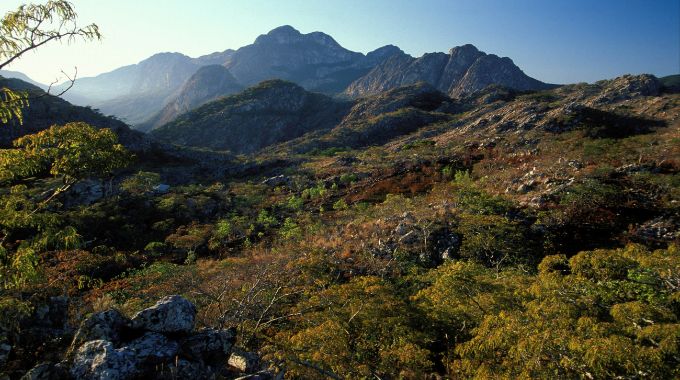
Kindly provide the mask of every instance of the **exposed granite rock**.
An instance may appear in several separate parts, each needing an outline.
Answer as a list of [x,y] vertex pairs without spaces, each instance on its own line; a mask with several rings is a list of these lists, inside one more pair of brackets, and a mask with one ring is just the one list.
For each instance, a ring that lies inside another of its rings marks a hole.
[[631,99],[642,96],[658,96],[662,88],[661,82],[654,76],[647,74],[639,75],[625,75],[611,80],[598,82],[597,84],[603,87],[602,93],[595,99],[595,103],[608,103]]
[[193,304],[181,296],[174,295],[163,298],[153,306],[140,312],[131,320],[126,319],[117,312],[111,310],[95,314],[83,323],[74,342],[73,354],[63,363],[55,365],[46,365],[34,368],[36,376],[42,373],[54,373],[53,367],[66,368],[72,378],[81,379],[179,378],[204,379],[213,379],[226,365],[236,338],[235,329],[221,330],[207,328],[199,331],[193,331],[196,310]]
[[135,352],[126,348],[116,349],[111,342],[104,340],[92,340],[82,345],[76,353],[70,371],[71,375],[77,379],[90,380],[110,380],[127,379],[131,378],[138,373],[138,369],[139,359],[135,356]]
[[291,179],[287,176],[283,175],[279,175],[277,176],[268,178],[261,183],[268,186],[276,187],[277,186],[289,186],[291,183]]
[[186,338],[181,341],[181,352],[187,357],[210,362],[222,358],[227,357],[231,351],[233,343],[235,342],[236,334],[235,330],[217,330],[209,328],[205,328]]
[[236,350],[232,352],[228,360],[228,364],[242,373],[252,373],[258,370],[260,364],[260,360],[258,355],[254,353],[240,350]]
[[96,340],[103,340],[116,343],[120,341],[121,337],[121,332],[130,322],[121,313],[113,309],[95,313],[83,321],[76,333],[69,350],[70,355],[74,353],[86,342]]
[[179,351],[179,345],[176,341],[168,339],[167,337],[161,334],[153,332],[147,332],[142,336],[125,345],[125,349],[134,352],[136,359],[140,361],[146,361],[157,362],[174,358]]
[[172,295],[164,298],[157,302],[154,306],[141,311],[132,317],[132,328],[162,333],[189,333],[194,329],[196,312],[195,306],[183,297],[176,295]]

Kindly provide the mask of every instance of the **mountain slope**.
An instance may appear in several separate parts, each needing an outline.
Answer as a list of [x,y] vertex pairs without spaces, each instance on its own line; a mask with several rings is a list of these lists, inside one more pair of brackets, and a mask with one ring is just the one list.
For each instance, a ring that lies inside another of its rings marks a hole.
[[138,130],[148,131],[156,128],[171,121],[181,114],[189,111],[207,102],[220,97],[236,93],[242,90],[242,86],[238,84],[232,74],[224,66],[218,65],[209,65],[201,68],[187,80],[170,102],[157,114],[150,119],[138,126]]
[[495,55],[482,52],[470,44],[452,48],[448,54],[442,53],[428,53],[419,58],[414,58],[403,53],[394,55],[375,67],[366,75],[350,84],[345,92],[348,96],[355,97],[364,96],[423,81],[428,83],[443,92],[453,97],[458,97],[478,91],[492,84],[500,85],[518,90],[533,90],[546,89],[553,86],[539,81],[526,75],[508,57],[502,58]]
[[4,70],[0,70],[0,76],[5,78],[9,78],[18,79],[28,83],[41,89],[46,90],[48,86],[33,80],[25,74],[17,71]]
[[0,78],[0,87],[6,87],[17,90],[29,92],[30,106],[22,109],[24,121],[22,125],[14,119],[7,124],[0,126],[0,147],[10,147],[13,140],[28,134],[36,133],[56,124],[60,125],[70,122],[81,121],[86,122],[97,128],[109,128],[117,134],[122,144],[133,150],[143,149],[148,142],[142,133],[132,130],[124,123],[114,118],[104,116],[98,112],[88,107],[75,106],[60,98],[50,95],[46,95],[43,90],[31,84],[18,79],[10,79]]
[[292,139],[311,131],[328,129],[337,124],[348,108],[348,103],[335,101],[324,95],[308,92],[301,87],[292,83],[279,80],[263,82],[240,93],[211,102],[182,115],[173,121],[152,131],[152,136],[176,144],[209,148],[219,150],[229,150],[235,153],[250,153],[272,144]]
[[80,105],[89,105],[100,110],[104,113],[113,115],[131,124],[137,124],[143,122],[156,113],[169,101],[169,97],[177,91],[201,66],[215,63],[227,58],[231,52],[227,51],[194,59],[179,53],[159,53],[136,64],[123,67],[94,77],[84,78],[78,78],[73,88],[64,95],[65,99]]

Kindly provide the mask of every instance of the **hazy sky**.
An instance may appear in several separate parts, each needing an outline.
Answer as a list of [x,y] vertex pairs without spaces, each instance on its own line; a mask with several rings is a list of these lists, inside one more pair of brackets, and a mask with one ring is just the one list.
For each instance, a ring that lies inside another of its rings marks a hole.
[[[289,24],[304,33],[322,31],[332,36],[346,48],[364,53],[387,44],[394,44],[415,57],[427,52],[445,51],[454,46],[471,43],[486,52],[510,57],[530,76],[552,83],[589,82],[628,73],[652,73],[660,76],[680,73],[680,0],[374,0],[73,0],[81,24],[96,22],[104,35],[104,41],[89,43],[79,42],[72,46],[52,45],[27,56],[7,69],[21,71],[41,82],[52,82],[62,69],[70,73],[76,65],[80,76],[90,76],[140,61],[157,52],[174,51],[196,56],[252,43],[256,37],[280,25]],[[0,0],[0,13],[4,14],[28,0]]]

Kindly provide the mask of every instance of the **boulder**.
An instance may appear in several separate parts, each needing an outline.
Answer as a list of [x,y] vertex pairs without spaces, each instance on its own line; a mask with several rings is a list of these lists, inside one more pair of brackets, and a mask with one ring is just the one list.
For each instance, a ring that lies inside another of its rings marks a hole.
[[72,356],[84,343],[96,340],[103,340],[115,343],[120,341],[121,331],[129,325],[129,320],[116,310],[111,309],[106,311],[94,313],[88,318],[83,321],[75,335],[70,347],[68,357]]
[[137,313],[132,319],[132,328],[161,333],[189,333],[194,329],[196,313],[196,308],[192,303],[183,297],[178,295],[164,297],[153,306]]
[[279,176],[272,177],[267,179],[262,182],[262,184],[273,187],[282,186],[289,186],[291,182],[290,178],[284,175],[277,175]]
[[257,370],[259,367],[260,362],[259,357],[257,354],[240,350],[234,350],[231,354],[228,360],[228,364],[242,373],[251,373]]
[[69,378],[82,379],[128,379],[132,378],[203,379],[214,379],[226,365],[236,337],[236,330],[220,330],[207,328],[194,332],[196,309],[193,304],[181,296],[173,295],[161,299],[154,306],[141,311],[129,320],[114,310],[94,314],[83,322],[72,345],[71,352],[64,363],[70,369],[64,371],[71,376],[49,377],[54,371],[47,365],[34,370],[35,379]]
[[168,359],[174,358],[177,354],[179,350],[179,345],[176,341],[167,339],[168,338],[161,334],[153,332],[147,332],[141,337],[134,340],[127,345],[124,349],[134,352],[137,359],[141,361],[158,362]]
[[162,184],[162,183],[153,187],[153,191],[158,194],[163,194],[167,193],[170,189],[171,186],[167,184]]
[[181,351],[184,356],[197,360],[218,361],[227,358],[236,339],[236,332],[234,329],[224,330],[218,330],[210,328],[205,328],[186,338],[181,341]]
[[128,379],[134,377],[138,372],[138,359],[133,351],[126,348],[116,349],[111,342],[104,340],[94,340],[86,343],[81,346],[76,353],[70,371],[71,375],[76,379],[89,380],[109,380]]
[[211,368],[206,368],[200,363],[194,362],[183,359],[179,359],[173,363],[168,367],[171,374],[170,379],[189,379],[194,380],[213,379],[216,377],[211,372]]

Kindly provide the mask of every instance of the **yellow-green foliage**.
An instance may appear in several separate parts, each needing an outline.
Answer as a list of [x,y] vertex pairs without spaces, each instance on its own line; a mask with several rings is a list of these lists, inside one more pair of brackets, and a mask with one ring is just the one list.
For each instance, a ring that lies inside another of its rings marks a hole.
[[[279,337],[288,347],[278,354],[284,357],[294,357],[294,362],[308,362],[345,378],[361,379],[411,377],[427,371],[432,364],[429,358],[429,352],[423,347],[424,337],[413,328],[415,323],[406,303],[395,295],[395,289],[386,282],[376,277],[359,277],[346,284],[333,286],[321,292],[312,295],[297,306],[298,310],[306,311],[303,317],[294,321],[297,325],[295,330],[282,332]],[[292,371],[297,375],[303,377],[318,377],[319,373],[298,365]]]
[[[36,279],[39,274],[39,252],[51,249],[73,249],[82,246],[82,237],[73,226],[64,225],[57,209],[47,207],[59,195],[81,180],[92,177],[105,177],[130,163],[131,156],[117,141],[117,136],[108,129],[96,129],[85,123],[69,123],[63,126],[55,126],[32,135],[25,136],[15,141],[15,149],[0,150],[0,180],[10,186],[18,180],[23,183],[4,189],[0,198],[0,226],[5,242],[14,241],[14,247],[3,246],[0,261],[0,284],[4,287],[21,286]],[[45,192],[48,196],[38,194],[39,178],[49,176],[55,177],[46,182],[54,187]]]
[[473,333],[473,338],[455,348],[459,358],[452,361],[452,372],[467,378],[630,378],[639,377],[657,379],[675,378],[679,377],[680,329],[677,312],[677,290],[680,283],[680,257],[675,245],[665,250],[650,251],[640,246],[629,246],[624,249],[591,251],[579,253],[567,262],[563,256],[547,257],[540,266],[540,273],[528,288],[530,296],[521,300],[522,307],[486,313]]
[[109,175],[114,171],[127,165],[131,161],[131,156],[122,145],[118,144],[117,135],[108,129],[96,129],[86,123],[75,122],[60,126],[53,126],[46,130],[17,139],[14,143],[16,149],[10,150],[3,150],[0,155],[0,179],[7,181],[19,179],[47,172],[56,177],[61,178],[64,184],[72,184],[79,180],[91,177],[101,177]]

